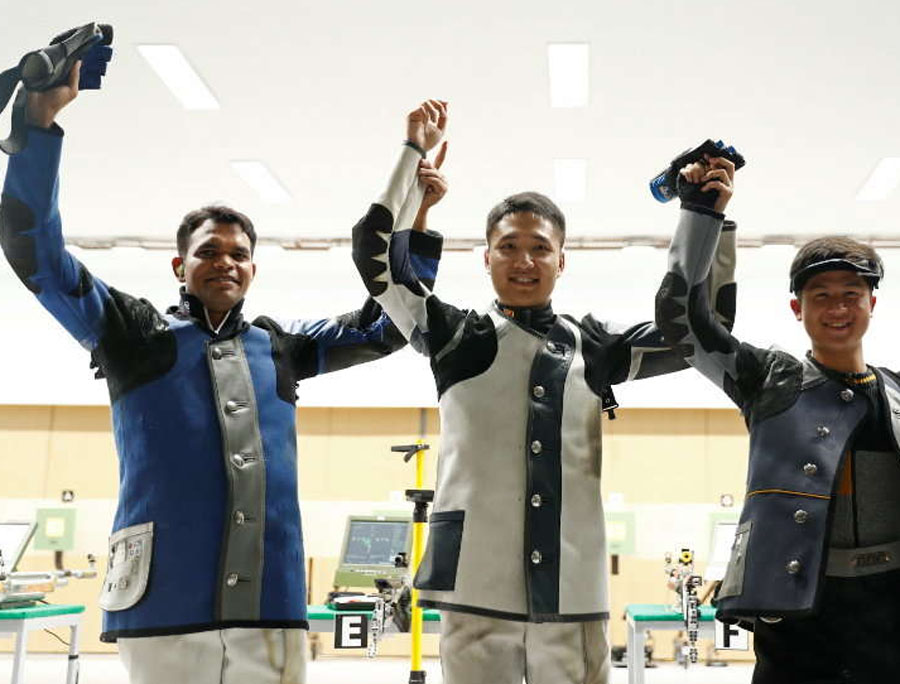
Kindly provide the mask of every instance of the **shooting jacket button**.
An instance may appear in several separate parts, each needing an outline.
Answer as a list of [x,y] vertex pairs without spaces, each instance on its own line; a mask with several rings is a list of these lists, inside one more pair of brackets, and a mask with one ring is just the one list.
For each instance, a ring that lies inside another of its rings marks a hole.
[[808,476],[812,476],[816,474],[818,469],[817,465],[810,463],[806,463],[803,467],[804,474]]
[[845,402],[851,402],[854,397],[854,393],[852,389],[847,388],[840,391],[840,398]]
[[539,399],[544,397],[546,393],[545,388],[541,385],[535,385],[533,388],[532,393],[534,397]]
[[896,415],[900,416],[900,407],[895,407],[891,409],[893,414]]
[[818,437],[823,438],[827,437],[830,433],[830,429],[826,426],[817,426],[817,433]]
[[535,565],[539,565],[542,561],[542,556],[541,552],[537,550],[533,550],[530,557],[531,562]]
[[530,502],[532,507],[537,508],[541,507],[543,502],[542,503],[542,498],[540,494],[534,494],[531,498]]
[[238,573],[229,573],[226,578],[226,585],[233,588],[238,584],[239,578]]
[[798,509],[798,510],[794,512],[793,517],[794,521],[798,524],[804,524],[809,518],[808,512],[802,509]]
[[537,440],[533,440],[530,446],[531,451],[534,455],[538,455],[542,453],[543,447],[541,441]]
[[233,516],[234,518],[234,522],[239,526],[244,524],[246,520],[246,516],[242,510],[235,511]]
[[233,465],[238,468],[242,468],[246,462],[242,454],[238,453],[231,454],[230,460]]
[[214,360],[220,360],[223,356],[222,350],[218,347],[211,347],[211,355]]
[[228,400],[225,404],[225,410],[229,413],[235,413],[238,409],[238,405],[236,401],[232,400]]
[[796,559],[792,559],[785,565],[787,573],[791,575],[795,575],[799,574],[802,567],[801,562]]

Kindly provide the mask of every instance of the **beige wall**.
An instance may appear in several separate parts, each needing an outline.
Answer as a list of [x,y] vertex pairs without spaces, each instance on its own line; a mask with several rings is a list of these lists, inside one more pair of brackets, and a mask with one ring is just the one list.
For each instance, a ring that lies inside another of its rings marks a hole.
[[[714,507],[723,493],[734,494],[739,507],[744,487],[747,436],[738,413],[731,410],[622,409],[616,421],[605,421],[603,495],[618,494],[629,510],[650,510],[663,504],[705,514],[703,506]],[[117,467],[107,407],[0,406],[0,517],[11,517],[40,505],[57,505],[62,489],[74,489],[79,513],[75,553],[67,554],[67,564],[82,566],[86,551],[97,553],[99,568],[105,567],[105,540],[117,489]],[[413,485],[414,469],[389,449],[392,444],[412,442],[419,435],[420,409],[340,409],[309,408],[299,410],[300,498],[321,513],[303,518],[308,538],[319,526],[343,527],[342,520],[330,519],[327,503],[397,501],[398,492]],[[673,599],[666,589],[661,554],[641,552],[641,542],[637,554],[620,557],[620,573],[610,579],[613,599],[611,625],[614,644],[626,641],[622,614],[627,603],[661,603]],[[82,642],[83,651],[108,651],[110,647],[98,641],[100,618],[95,599],[100,580],[74,582],[49,597],[52,602],[79,602],[87,606]],[[312,555],[311,602],[321,603],[331,584],[338,551],[328,555]],[[432,446],[425,477],[426,487],[434,483],[439,421],[435,410],[426,410],[427,440]],[[62,647],[47,634],[35,634],[30,641],[31,650],[58,650]],[[24,563],[29,568],[51,567],[51,554],[31,552]],[[656,634],[657,655],[670,657],[672,632]],[[403,636],[385,644],[384,653],[406,653],[408,640]],[[436,638],[426,638],[425,653],[437,654]],[[676,529],[670,550],[677,551],[682,543]],[[323,635],[321,651],[329,652],[330,636]],[[10,642],[0,640],[0,648],[9,648]]]

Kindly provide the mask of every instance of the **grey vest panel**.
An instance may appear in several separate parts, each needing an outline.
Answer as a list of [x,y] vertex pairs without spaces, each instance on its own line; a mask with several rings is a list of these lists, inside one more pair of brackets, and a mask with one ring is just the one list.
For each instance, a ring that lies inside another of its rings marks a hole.
[[222,432],[224,465],[230,486],[220,568],[217,619],[259,619],[262,584],[265,518],[266,475],[256,402],[249,366],[240,338],[208,343],[207,355],[214,391],[216,408]]
[[426,552],[415,581],[424,605],[529,621],[577,621],[601,618],[608,613],[606,555],[600,487],[600,401],[585,381],[579,329],[561,318],[542,339],[498,314],[493,314],[499,349],[494,363],[484,373],[451,386],[441,398],[442,439],[434,507]]

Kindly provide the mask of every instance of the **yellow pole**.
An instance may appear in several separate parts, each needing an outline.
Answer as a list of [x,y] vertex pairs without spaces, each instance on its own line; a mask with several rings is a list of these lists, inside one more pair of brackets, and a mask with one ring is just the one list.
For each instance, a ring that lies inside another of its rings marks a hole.
[[[422,671],[422,644],[423,622],[423,610],[418,605],[418,591],[412,587],[411,598],[412,603],[411,622],[411,671]],[[423,554],[423,536],[425,523],[415,522],[414,527],[411,570],[411,577],[415,576],[417,570]],[[416,489],[422,489],[424,477],[424,449],[419,449],[416,453]],[[419,438],[416,443],[420,445],[425,444],[424,439]]]

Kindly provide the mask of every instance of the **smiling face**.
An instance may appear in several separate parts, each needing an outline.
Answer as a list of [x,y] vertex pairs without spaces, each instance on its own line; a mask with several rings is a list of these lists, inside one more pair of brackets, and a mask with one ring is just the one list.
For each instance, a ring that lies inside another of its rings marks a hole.
[[798,321],[802,321],[812,343],[814,357],[830,366],[864,366],[862,355],[862,339],[867,330],[876,300],[867,281],[855,272],[843,270],[823,271],[813,276],[804,285],[797,298],[791,301],[791,307]]
[[197,297],[205,305],[214,326],[245,296],[255,274],[256,268],[252,260],[252,247],[250,238],[238,223],[217,223],[208,219],[191,233],[184,257],[175,257],[172,262],[176,275],[186,286],[187,292]]
[[550,300],[557,278],[563,270],[565,262],[560,233],[549,220],[529,212],[517,212],[503,216],[491,232],[484,259],[500,303],[515,307],[539,307],[547,304]]

